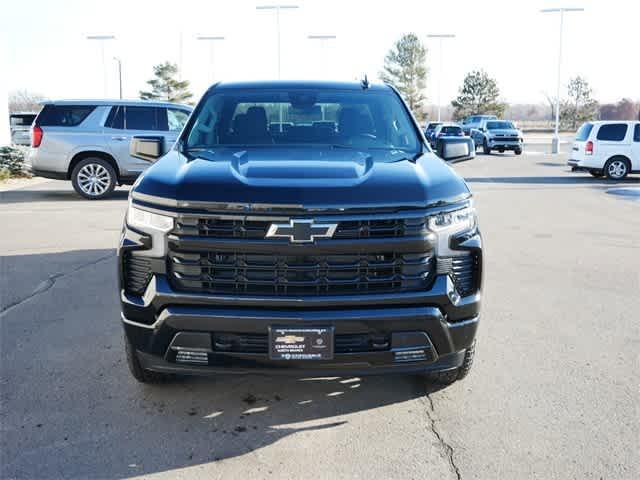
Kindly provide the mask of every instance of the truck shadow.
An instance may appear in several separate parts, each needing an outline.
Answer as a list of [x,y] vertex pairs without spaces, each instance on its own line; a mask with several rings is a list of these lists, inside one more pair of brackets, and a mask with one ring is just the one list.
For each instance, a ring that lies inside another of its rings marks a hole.
[[[108,202],[122,200],[128,199],[129,188],[122,187],[115,189],[108,198],[101,200],[86,200],[70,188],[64,188],[62,183],[61,188],[54,190],[34,187],[0,192],[0,203],[5,204],[31,203],[44,202]],[[53,182],[48,182],[42,185],[50,186]]]
[[640,184],[640,177],[636,178],[631,177],[618,181],[609,181],[605,179],[599,179],[588,176],[572,176],[568,174],[564,176],[528,176],[516,177],[512,176],[506,177],[465,177],[465,182],[473,184],[503,184],[526,185],[587,185],[595,187],[611,187],[622,184]]
[[[4,285],[8,289],[19,283],[12,306],[0,313],[0,377],[2,400],[3,433],[0,437],[0,478],[48,478],[52,473],[63,478],[118,478],[164,472],[200,465],[209,465],[245,455],[297,434],[335,430],[348,438],[358,435],[370,415],[380,415],[380,407],[391,423],[395,414],[416,415],[417,422],[425,419],[418,411],[427,407],[422,403],[411,402],[439,389],[414,376],[305,378],[246,376],[186,377],[164,385],[151,386],[138,384],[129,374],[124,355],[118,303],[114,251],[110,249],[3,257],[3,273],[10,278]],[[37,263],[50,267],[33,268]],[[379,440],[380,432],[370,433]]]

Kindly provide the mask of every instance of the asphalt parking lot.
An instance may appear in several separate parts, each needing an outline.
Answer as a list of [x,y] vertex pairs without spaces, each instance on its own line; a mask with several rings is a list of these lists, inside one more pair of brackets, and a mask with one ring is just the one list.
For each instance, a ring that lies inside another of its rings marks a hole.
[[485,299],[475,368],[466,380],[441,390],[410,377],[377,377],[316,379],[245,377],[186,379],[166,386],[141,386],[129,374],[124,360],[116,287],[115,249],[126,204],[127,190],[120,190],[112,200],[92,202],[81,200],[67,183],[53,181],[1,194],[0,279],[0,461],[2,478],[108,478],[138,476],[149,478],[478,478],[557,478],[640,479],[640,321],[640,200],[607,193],[609,187],[640,188],[640,176],[616,184],[567,171],[564,155],[486,155],[455,166],[475,193],[486,245]]

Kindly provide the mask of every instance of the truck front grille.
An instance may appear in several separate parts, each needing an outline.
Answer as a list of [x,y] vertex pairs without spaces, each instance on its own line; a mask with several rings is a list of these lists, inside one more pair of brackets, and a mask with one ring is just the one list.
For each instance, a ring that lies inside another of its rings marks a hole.
[[256,253],[238,251],[232,252],[195,252],[171,251],[169,257],[171,280],[177,290],[225,294],[300,295],[328,295],[382,293],[420,290],[426,288],[434,268],[434,257],[429,253],[415,253],[403,254],[388,252],[361,254],[299,255],[287,255]]
[[519,137],[509,137],[501,136],[500,136],[493,137],[492,141],[506,141],[515,142],[519,141]]
[[[176,234],[212,238],[264,239],[266,235],[272,220],[253,220],[241,219],[184,217],[177,220]],[[420,235],[425,233],[426,229],[425,220],[422,216],[415,218],[403,218],[352,220],[340,222],[332,238],[341,239],[391,238]]]

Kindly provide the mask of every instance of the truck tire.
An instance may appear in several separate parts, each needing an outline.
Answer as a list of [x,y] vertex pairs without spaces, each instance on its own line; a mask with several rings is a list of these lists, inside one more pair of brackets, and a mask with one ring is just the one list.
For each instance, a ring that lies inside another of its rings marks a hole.
[[138,382],[148,384],[155,384],[166,383],[175,379],[174,375],[155,372],[145,369],[141,366],[134,347],[125,335],[124,338],[126,358],[129,369],[132,375]]
[[84,198],[92,200],[97,200],[107,198],[113,191],[117,182],[117,175],[111,164],[102,158],[92,157],[81,160],[74,168],[71,173],[71,179],[74,190]]
[[624,157],[619,156],[610,158],[605,164],[604,168],[604,172],[607,178],[611,180],[621,180],[625,178],[628,174],[630,170],[630,164],[628,160]]
[[491,153],[491,149],[488,145],[486,139],[484,139],[483,144],[483,153],[488,155]]
[[514,151],[515,155],[521,155],[522,153],[522,149],[520,148],[516,148]]
[[473,365],[475,355],[476,343],[475,339],[472,344],[465,352],[464,359],[462,365],[456,369],[439,372],[430,372],[425,375],[428,382],[448,385],[464,378],[468,375]]

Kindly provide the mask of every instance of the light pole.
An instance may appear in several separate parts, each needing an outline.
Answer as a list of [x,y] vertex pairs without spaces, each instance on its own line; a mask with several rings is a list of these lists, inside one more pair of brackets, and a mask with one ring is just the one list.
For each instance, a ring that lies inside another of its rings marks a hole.
[[105,98],[107,95],[107,76],[105,58],[105,42],[109,40],[114,40],[116,37],[113,35],[88,35],[85,39],[92,40],[96,40],[100,42],[101,50],[101,58],[103,69],[103,92]]
[[325,64],[325,68],[327,67],[326,63],[328,63],[327,60],[325,52],[325,48],[327,40],[334,40],[337,38],[336,35],[308,35],[307,39],[311,40],[315,40],[319,41],[321,49],[325,58],[323,58],[323,60]]
[[441,121],[441,87],[443,72],[443,39],[450,38],[455,38],[455,34],[429,34],[426,38],[435,38],[439,39],[439,61],[438,84],[438,121]]
[[277,41],[277,62],[278,80],[281,76],[281,52],[280,29],[280,10],[287,10],[300,8],[296,5],[281,5],[264,5],[256,6],[256,10],[275,10],[276,14]]
[[564,12],[580,12],[584,11],[584,8],[574,8],[560,7],[556,8],[543,9],[539,12],[546,13],[560,13],[559,47],[558,54],[558,61],[557,84],[556,95],[555,118],[555,122],[554,135],[552,143],[552,153],[555,154],[559,153],[559,146],[560,142],[559,137],[559,121],[560,99],[561,74],[562,54],[563,29],[564,17]]
[[123,98],[122,89],[122,64],[121,59],[117,57],[113,57],[113,58],[118,64],[118,69],[119,89],[119,98],[121,99]]
[[211,81],[213,84],[214,76],[214,45],[216,41],[221,41],[225,40],[225,36],[202,35],[198,35],[196,40],[209,41],[210,43],[210,59],[211,67],[210,65],[211,71],[210,73],[211,77]]

